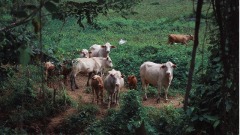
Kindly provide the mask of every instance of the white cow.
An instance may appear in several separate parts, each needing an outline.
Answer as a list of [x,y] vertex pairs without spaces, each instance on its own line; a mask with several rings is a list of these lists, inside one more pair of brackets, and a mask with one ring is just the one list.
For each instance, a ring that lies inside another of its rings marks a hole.
[[105,45],[99,45],[95,44],[90,47],[89,52],[91,52],[91,56],[94,57],[105,57],[109,56],[109,55],[111,48],[116,48],[116,47],[107,42]]
[[92,53],[88,53],[90,52],[86,49],[82,49],[80,52],[80,58],[90,58],[91,57],[90,54]]
[[[119,93],[121,89],[122,89],[124,85],[124,81],[123,76],[120,71],[118,71],[114,69],[110,70],[112,71],[108,71],[108,74],[104,80],[104,87],[107,91],[108,93],[108,108],[110,108],[110,103],[111,103],[115,102],[118,106],[119,98]],[[111,97],[111,101],[110,99]]]
[[171,82],[173,78],[173,69],[176,68],[176,65],[169,61],[169,62],[161,64],[159,64],[151,62],[147,61],[149,62],[144,62],[140,67],[140,75],[142,83],[142,86],[145,92],[145,96],[144,99],[147,100],[146,90],[148,85],[148,84],[152,84],[153,86],[157,86],[158,91],[157,104],[160,100],[160,96],[161,88],[164,87],[165,89],[165,98],[166,102],[168,99],[167,95],[169,86],[170,86]]
[[70,80],[71,82],[71,88],[73,91],[73,84],[75,84],[75,88],[78,89],[78,87],[76,83],[76,75],[80,72],[84,73],[88,73],[89,74],[87,84],[88,87],[89,85],[89,80],[92,75],[92,73],[94,73],[96,74],[102,71],[103,68],[111,68],[113,66],[112,61],[110,57],[102,58],[104,57],[92,57],[90,58],[77,58],[72,61],[72,71]]

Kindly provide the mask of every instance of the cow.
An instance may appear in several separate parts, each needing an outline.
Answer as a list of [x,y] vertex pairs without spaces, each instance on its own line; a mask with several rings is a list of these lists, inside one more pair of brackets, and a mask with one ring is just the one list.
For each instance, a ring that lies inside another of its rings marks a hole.
[[47,82],[47,86],[51,88],[53,88],[53,83],[54,77],[59,77],[61,74],[61,68],[57,65],[53,64],[54,62],[47,61],[49,62],[44,62],[44,67],[45,81]]
[[130,89],[135,89],[136,91],[137,87],[137,78],[133,75],[129,75],[131,76],[128,76],[127,80],[129,88]]
[[72,68],[72,62],[69,60],[64,60],[62,64],[61,65],[61,75],[63,75],[64,84],[67,86],[68,85],[67,80],[68,76],[71,72],[72,71],[71,66]]
[[91,84],[93,96],[92,101],[94,104],[95,98],[94,92],[96,94],[97,100],[97,105],[99,101],[99,93],[101,97],[101,105],[103,102],[103,91],[104,85],[103,87],[103,82],[102,78],[98,75],[95,75],[92,77]]
[[179,43],[181,43],[187,45],[187,42],[189,42],[189,40],[194,40],[194,36],[192,35],[188,35],[174,34],[169,34],[168,39],[168,44]]
[[[104,80],[104,87],[106,90],[108,94],[108,109],[110,108],[110,104],[114,103],[115,102],[117,106],[119,103],[118,104],[119,100],[119,93],[121,89],[122,89],[124,85],[124,81],[123,76],[120,71],[118,71],[114,69],[110,70],[112,71],[108,71],[108,74]],[[111,101],[110,99],[111,97]]]
[[80,52],[80,58],[90,58],[91,56],[91,52],[90,52],[86,49],[82,49]]
[[147,97],[146,90],[149,84],[152,84],[153,86],[157,86],[158,92],[157,102],[158,104],[160,100],[160,96],[161,88],[164,87],[165,89],[165,101],[169,100],[167,96],[169,87],[173,78],[173,69],[176,68],[176,65],[169,61],[165,63],[161,64],[158,64],[153,62],[147,61],[148,62],[144,62],[140,67],[140,74],[142,85],[142,89],[145,91],[144,100],[147,100]]
[[99,45],[95,44],[90,47],[89,52],[91,53],[91,57],[105,57],[109,56],[109,55],[111,48],[116,48],[116,47],[112,45],[108,42],[104,45]]
[[113,64],[112,65],[112,61],[110,57],[102,58],[104,57],[92,57],[90,58],[77,58],[73,60],[72,61],[72,71],[70,76],[71,88],[73,91],[73,85],[75,85],[75,88],[78,89],[78,85],[76,83],[76,75],[81,72],[84,73],[88,73],[88,77],[87,86],[89,86],[89,80],[92,75],[92,73],[96,74],[102,71],[104,67],[105,68],[112,68]]

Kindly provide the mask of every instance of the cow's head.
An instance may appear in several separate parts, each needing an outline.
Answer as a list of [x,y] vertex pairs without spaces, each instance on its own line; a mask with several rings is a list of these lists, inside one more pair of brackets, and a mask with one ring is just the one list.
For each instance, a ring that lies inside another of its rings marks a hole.
[[170,78],[168,77],[172,78],[173,74],[173,69],[176,68],[176,65],[169,61],[168,62],[163,64],[161,67],[163,69],[165,69],[163,70],[167,72],[165,72],[167,77]]
[[82,49],[80,52],[80,57],[84,58],[88,58],[89,56],[88,55],[89,53],[87,49]]
[[100,76],[98,75],[94,75],[92,78],[92,79],[97,81],[98,83],[98,87],[99,89],[103,89],[103,82]]
[[105,59],[105,63],[107,68],[112,68],[113,66],[111,58],[109,56],[105,58],[103,59]]
[[193,40],[194,42],[194,35],[189,34],[189,40]]
[[116,46],[111,45],[108,41],[106,44],[101,46],[103,48],[104,48],[108,55],[110,52],[111,48],[116,48]]
[[116,71],[115,69],[111,69],[113,70],[109,71],[109,74],[111,78],[112,83],[115,85],[115,92],[118,88],[119,89],[121,78],[122,80],[123,76],[120,71]]

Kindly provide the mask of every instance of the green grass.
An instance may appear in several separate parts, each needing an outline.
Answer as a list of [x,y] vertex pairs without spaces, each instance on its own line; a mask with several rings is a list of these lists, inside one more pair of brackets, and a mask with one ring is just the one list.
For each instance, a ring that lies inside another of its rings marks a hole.
[[[170,60],[177,65],[172,86],[175,90],[184,90],[187,80],[188,69],[190,64],[193,41],[189,42],[188,46],[182,45],[167,45],[168,35],[171,33],[190,34],[194,34],[195,22],[189,20],[193,15],[193,11],[192,2],[188,0],[143,0],[143,2],[131,10],[137,14],[125,16],[127,19],[123,18],[118,14],[112,11],[109,12],[108,16],[99,15],[97,19],[98,29],[93,29],[85,23],[85,29],[81,28],[77,23],[77,20],[69,17],[64,26],[62,22],[55,20],[48,21],[44,26],[43,33],[44,44],[46,51],[53,52],[54,55],[59,58],[68,58],[72,59],[80,56],[76,51],[84,48],[88,49],[92,44],[102,44],[109,42],[113,45],[117,46],[117,48],[112,50],[110,54],[115,68],[125,74],[125,75],[134,74],[139,77],[139,66],[145,61],[152,61],[162,63]],[[201,23],[201,26],[199,36],[199,46],[196,59],[196,70],[198,70],[203,63],[206,67],[208,55],[207,45],[203,40],[208,33],[205,33],[205,23]],[[118,45],[118,41],[122,38],[126,39],[127,43],[123,45]],[[156,52],[152,52],[151,48],[146,51],[146,47],[152,47]],[[205,12],[208,6],[206,3],[203,8]],[[205,46],[203,51],[202,49],[203,44]]]

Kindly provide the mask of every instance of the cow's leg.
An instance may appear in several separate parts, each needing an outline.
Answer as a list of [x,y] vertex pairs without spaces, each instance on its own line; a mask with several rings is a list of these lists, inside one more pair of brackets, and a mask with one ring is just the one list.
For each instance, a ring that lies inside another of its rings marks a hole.
[[92,76],[93,71],[92,73],[91,71],[88,75],[87,87],[88,85],[89,87],[89,81]]
[[97,89],[96,93],[97,99],[97,105],[99,102],[99,91]]
[[160,97],[162,84],[161,81],[158,85],[158,90],[157,103],[161,102],[160,101]]
[[145,81],[145,79],[141,77],[142,87],[143,92],[144,90],[144,95],[143,100],[147,100],[147,96],[146,92],[147,86],[148,85]]
[[168,94],[169,85],[165,87],[165,100],[167,103],[168,99],[167,94]]
[[100,92],[101,100],[101,104],[103,104],[103,91]]
[[110,97],[112,97],[112,94],[109,94],[108,97],[108,110],[110,107],[110,105],[112,101],[112,98],[110,101]]
[[119,103],[119,90],[117,90],[116,93],[116,104],[118,107]]
[[95,99],[95,93],[94,95],[95,91],[93,87],[92,88],[92,95],[93,95],[92,99],[92,103],[94,103]]
[[71,88],[72,91],[74,91],[73,86],[74,84],[77,89],[74,73],[73,75],[73,72],[70,76]]

